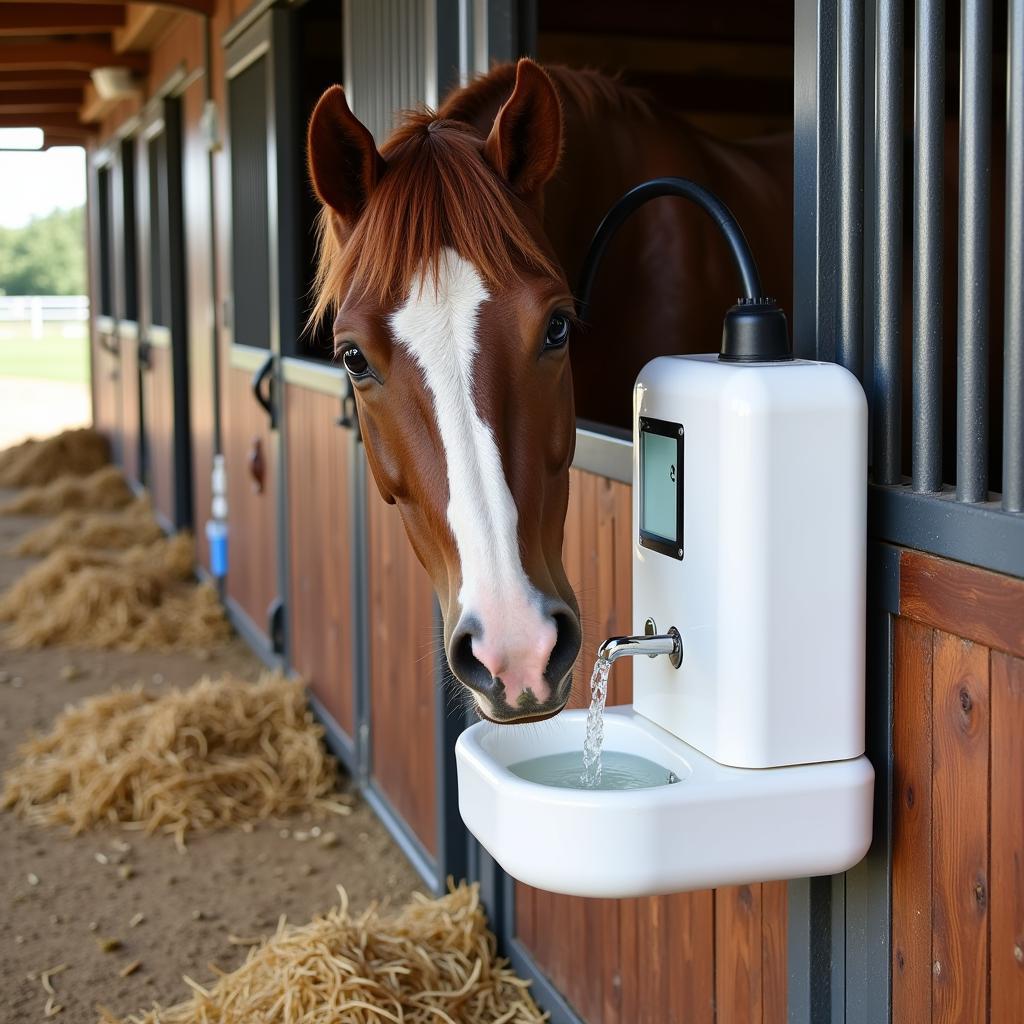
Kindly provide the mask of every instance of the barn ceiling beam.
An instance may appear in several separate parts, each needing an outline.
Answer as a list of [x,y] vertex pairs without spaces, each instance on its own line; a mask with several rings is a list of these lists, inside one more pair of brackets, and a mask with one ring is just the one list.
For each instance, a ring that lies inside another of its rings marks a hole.
[[0,90],[0,113],[76,113],[82,104],[82,89],[42,90]]
[[140,72],[148,69],[148,54],[132,52],[117,53],[110,46],[87,42],[57,41],[42,43],[10,43],[0,48],[0,70],[19,71],[53,70],[70,70],[89,71],[96,67],[119,66]]
[[[150,0],[154,5],[213,17],[216,0]],[[39,6],[51,5],[51,0],[24,0],[24,2]],[[65,3],[74,4],[95,4],[96,0],[64,0]],[[135,0],[109,0],[107,1],[123,7]]]
[[22,2],[0,4],[0,36],[66,34],[112,31],[123,26],[126,20],[126,11],[124,5],[105,3],[101,4],[51,3],[45,4]]
[[0,95],[7,90],[32,90],[36,92],[74,88],[81,89],[91,80],[87,71],[52,70],[34,71],[11,71],[0,68]]
[[133,4],[128,7],[125,25],[113,33],[113,46],[116,51],[121,52],[128,50],[147,50],[151,47],[174,20],[181,16],[181,12],[167,7],[161,7],[151,4]]
[[60,113],[44,114],[33,114],[11,113],[0,111],[0,128],[39,128],[46,132],[51,130],[70,137],[87,138],[94,132],[94,128],[79,121],[77,114]]

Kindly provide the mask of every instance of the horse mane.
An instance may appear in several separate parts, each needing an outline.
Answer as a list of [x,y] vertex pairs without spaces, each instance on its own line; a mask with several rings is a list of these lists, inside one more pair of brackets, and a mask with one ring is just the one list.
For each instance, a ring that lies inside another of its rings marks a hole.
[[[517,200],[482,156],[482,134],[515,86],[515,64],[502,64],[450,94],[437,113],[427,110],[406,112],[394,133],[380,149],[387,168],[347,238],[334,229],[335,214],[325,205],[318,216],[318,254],[311,325],[350,295],[375,299],[381,306],[405,301],[415,276],[422,270],[437,284],[442,249],[449,247],[474,264],[489,288],[499,287],[519,270],[556,275],[557,268],[525,226],[517,211]],[[647,95],[597,70],[546,66],[565,107],[574,108],[588,121],[613,112],[638,117],[651,116]]]
[[383,306],[405,301],[418,273],[437,284],[443,249],[450,248],[474,265],[489,288],[496,288],[524,269],[541,274],[558,274],[557,267],[532,236],[516,209],[517,199],[483,158],[481,138],[470,125],[442,117],[431,111],[406,112],[398,128],[380,149],[387,168],[347,237],[341,237],[333,222],[337,215],[325,204],[318,220],[318,262],[311,324],[330,310],[338,308],[348,296],[371,298]]

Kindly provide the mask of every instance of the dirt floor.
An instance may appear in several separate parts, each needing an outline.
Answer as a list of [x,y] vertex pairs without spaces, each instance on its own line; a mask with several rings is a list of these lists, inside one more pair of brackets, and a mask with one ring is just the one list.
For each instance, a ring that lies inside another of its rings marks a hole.
[[[63,1010],[53,1018],[59,1024],[95,1023],[97,1004],[124,1015],[158,1002],[167,1005],[189,996],[183,973],[201,982],[212,977],[210,965],[229,970],[246,957],[247,941],[273,930],[281,914],[298,923],[336,903],[336,886],[344,885],[355,909],[375,900],[399,906],[421,882],[367,806],[358,800],[350,817],[331,817],[319,823],[321,837],[306,837],[314,822],[298,817],[273,821],[248,832],[234,830],[190,836],[187,853],[179,853],[170,837],[145,837],[112,829],[71,837],[61,830],[27,826],[8,812],[0,821],[0,1019],[11,1024],[42,1021],[48,996],[38,975],[63,964],[68,966],[50,980]],[[141,682],[156,689],[191,683],[203,675],[230,671],[255,679],[262,666],[239,640],[202,658],[189,654],[129,654],[58,649],[22,653],[4,648],[0,632],[0,766],[7,766],[17,743],[31,731],[45,729],[65,704],[119,685]],[[0,517],[0,590],[5,589],[31,563],[5,555],[15,537],[39,520]],[[136,960],[141,966],[125,978],[120,973]]]

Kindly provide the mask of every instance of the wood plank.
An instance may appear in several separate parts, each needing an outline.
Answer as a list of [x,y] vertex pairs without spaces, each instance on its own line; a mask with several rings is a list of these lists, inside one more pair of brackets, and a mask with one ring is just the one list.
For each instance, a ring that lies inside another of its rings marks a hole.
[[26,35],[83,34],[108,32],[125,24],[125,6],[115,4],[81,3],[77,4],[57,3],[40,4],[20,2],[8,2],[0,6],[0,36]]
[[[653,1024],[663,1024],[666,1018],[663,1007],[668,1009],[669,1019],[695,1024],[712,1024],[715,1020],[715,912],[713,891],[706,890],[663,897],[655,901],[661,905],[662,920],[660,979],[660,999],[641,1007],[643,1019]],[[638,966],[642,971],[645,967],[642,949],[645,937],[641,931],[641,958]],[[625,1020],[621,1024],[631,1024]]]
[[760,1024],[762,1017],[763,991],[762,984],[762,931],[761,886],[754,884],[719,888],[715,892],[715,998],[718,1024]]
[[97,43],[73,41],[52,41],[41,43],[22,43],[0,47],[0,66],[8,70],[19,70],[23,71],[56,69],[89,71],[97,67],[125,67],[138,72],[146,72],[149,63],[148,54],[133,52],[117,53],[109,46]]
[[932,935],[932,799],[932,687],[933,665],[932,629],[900,617],[895,621],[893,680],[893,781],[894,805],[892,871],[892,1024],[920,1024],[931,1021]]
[[994,1024],[1004,1021],[1024,1021],[1024,660],[993,651],[991,658],[992,707],[991,761],[991,997],[990,1020]]
[[786,882],[762,883],[762,958],[763,1024],[786,1024],[788,1017],[787,994],[788,962],[787,951],[787,931],[788,911]]
[[934,1024],[958,1024],[987,1021],[988,918],[989,736],[989,649],[956,636],[937,631],[934,636],[932,721],[933,725],[932,835],[933,855],[933,948],[932,1003]]
[[900,615],[991,647],[1024,657],[1024,580],[905,549],[901,554],[900,577]]
[[118,53],[128,50],[149,50],[180,14],[172,9],[152,4],[131,3],[128,7],[127,19],[123,27],[113,33],[113,46]]

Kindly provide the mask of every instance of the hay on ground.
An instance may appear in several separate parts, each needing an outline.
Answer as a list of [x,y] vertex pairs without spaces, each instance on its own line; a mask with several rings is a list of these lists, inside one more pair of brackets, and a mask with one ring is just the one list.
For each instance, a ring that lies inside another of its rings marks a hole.
[[105,550],[122,550],[136,545],[149,544],[163,537],[163,531],[153,514],[148,498],[139,498],[120,510],[107,512],[69,511],[23,535],[12,551],[16,556],[23,557],[48,555],[58,548],[69,545]]
[[134,494],[119,470],[113,466],[107,466],[87,476],[62,476],[45,485],[30,487],[0,507],[0,515],[53,515],[70,510],[112,510],[122,508],[134,500]]
[[546,1019],[531,999],[528,982],[518,977],[496,952],[496,940],[487,927],[476,886],[463,883],[438,900],[417,895],[397,914],[385,916],[373,908],[358,916],[350,915],[346,893],[340,888],[340,906],[304,925],[292,927],[282,922],[275,933],[251,951],[242,967],[220,976],[207,987],[185,977],[192,994],[185,1002],[121,1020],[104,1010],[100,1024],[252,1024],[257,1021],[287,1024],[506,1024],[540,1024]]
[[26,487],[46,484],[62,476],[86,476],[105,466],[110,460],[110,446],[106,438],[90,427],[65,431],[46,439],[30,439],[0,451],[0,487]]
[[76,833],[103,823],[118,823],[128,828],[172,834],[182,846],[187,831],[240,824],[290,812],[330,806],[329,796],[336,788],[336,765],[324,749],[321,727],[311,718],[302,684],[269,674],[254,684],[232,677],[204,679],[189,687],[155,695],[138,687],[89,698],[64,710],[48,734],[30,740],[19,748],[15,765],[5,776],[3,806],[40,825],[66,825]]
[[31,569],[0,597],[0,620],[12,623],[5,634],[6,643],[19,648],[35,648],[57,644],[70,644],[93,648],[132,650],[150,649],[165,650],[214,646],[226,641],[232,632],[215,591],[209,584],[193,584],[194,544],[190,534],[182,533],[145,546],[135,546],[123,552],[106,552],[76,547],[60,548]]

